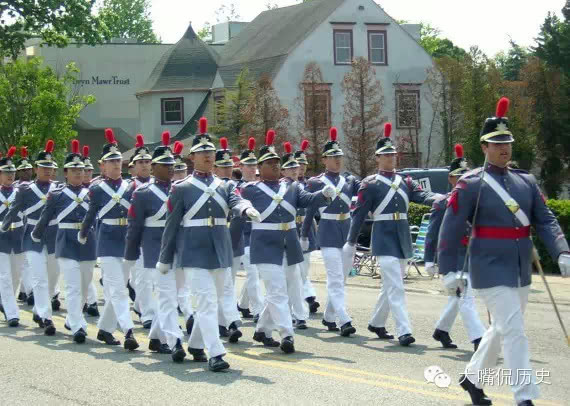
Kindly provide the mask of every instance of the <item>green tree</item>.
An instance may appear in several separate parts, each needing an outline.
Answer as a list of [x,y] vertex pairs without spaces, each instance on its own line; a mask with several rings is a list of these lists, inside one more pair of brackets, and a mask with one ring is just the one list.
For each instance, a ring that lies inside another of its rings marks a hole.
[[150,4],[149,0],[104,0],[99,13],[100,20],[104,23],[109,33],[112,38],[133,38],[137,39],[139,43],[160,43],[160,40],[153,30],[150,14]]
[[448,56],[457,59],[463,59],[468,53],[463,49],[454,45],[452,41],[446,38],[442,38],[440,30],[432,26],[428,23],[420,23],[420,45],[433,57],[439,57]]
[[39,1],[35,0],[13,0],[0,2],[0,55],[16,59],[19,53],[24,50],[26,40],[35,37],[40,37],[43,43],[52,46],[65,47],[71,39],[84,42],[90,45],[100,43],[108,36],[103,26],[98,18],[92,14],[94,0]]
[[77,135],[73,128],[80,113],[86,106],[95,102],[95,98],[91,95],[85,96],[74,94],[73,86],[78,76],[78,70],[73,63],[66,66],[65,70],[59,77],[51,68],[42,66],[41,59],[34,58],[26,62],[18,60],[0,66],[0,149],[6,150],[11,145],[27,146],[33,155],[40,150],[48,139],[53,139],[56,146],[56,156],[59,160],[63,159],[64,153],[67,149],[69,140]]
[[198,38],[199,38],[204,41],[210,38],[211,38],[211,25],[207,20],[204,24],[204,25],[197,33]]
[[495,63],[502,74],[503,79],[511,81],[516,81],[520,80],[520,74],[521,70],[527,63],[529,55],[527,48],[521,46],[511,39],[510,42],[510,47],[506,54],[503,50],[497,54],[494,59]]

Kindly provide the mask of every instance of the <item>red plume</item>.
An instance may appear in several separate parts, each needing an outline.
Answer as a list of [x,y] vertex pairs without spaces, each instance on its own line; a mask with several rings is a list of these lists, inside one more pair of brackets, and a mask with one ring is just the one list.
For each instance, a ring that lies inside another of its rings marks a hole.
[[83,148],[83,155],[85,158],[89,157],[89,155],[90,147],[88,145],[84,145]]
[[105,128],[105,137],[107,141],[108,144],[116,144],[116,141],[113,130],[111,128],[107,128],[106,130]]
[[77,139],[73,139],[71,142],[71,152],[74,154],[79,154],[79,151],[80,147],[79,142]]
[[21,146],[20,156],[21,154],[22,158],[27,158],[28,156],[28,154],[27,147],[23,146],[22,148]]
[[302,151],[306,151],[306,149],[307,149],[309,145],[309,141],[307,140],[303,140],[301,144],[301,149]]
[[184,147],[184,145],[182,142],[178,141],[176,141],[174,145],[174,149],[173,151],[175,155],[180,155]]
[[269,129],[271,130],[268,130],[266,136],[266,140],[265,144],[268,146],[273,145],[275,138],[275,132],[273,129]]
[[136,137],[136,141],[135,148],[139,148],[144,146],[144,138],[142,134],[137,134]]
[[12,148],[11,146],[6,154],[6,157],[9,158],[10,158],[14,155],[16,151],[16,147],[14,146],[12,146]]
[[254,150],[256,143],[255,139],[254,137],[250,137],[248,141],[248,149],[250,150]]
[[234,155],[233,157],[232,155],[232,159],[234,163],[238,163],[240,162],[240,158],[239,157]]
[[221,149],[226,150],[228,149],[228,141],[226,137],[221,137],[219,141],[220,143]]
[[47,153],[52,153],[54,149],[54,141],[50,139],[51,140],[48,140],[46,144],[45,151]]
[[206,117],[201,117],[199,120],[199,130],[200,134],[206,134],[207,132],[208,126],[208,122]]
[[464,150],[462,144],[456,144],[454,148],[455,148],[455,154],[457,158],[463,158],[464,154]]
[[335,141],[337,140],[338,132],[337,128],[335,127],[331,127],[330,130],[330,139],[331,141]]
[[290,142],[286,142],[283,144],[286,154],[291,154],[292,150],[292,146],[291,146]]
[[392,129],[392,124],[388,122],[389,123],[385,123],[384,128],[384,137],[388,138],[389,137],[390,137]]
[[502,98],[498,101],[496,110],[496,114],[495,116],[499,118],[504,117],[508,111],[509,107],[510,101],[509,99],[505,97],[500,97]]
[[169,131],[164,131],[162,134],[162,140],[163,146],[169,146],[170,142],[170,136],[171,136]]

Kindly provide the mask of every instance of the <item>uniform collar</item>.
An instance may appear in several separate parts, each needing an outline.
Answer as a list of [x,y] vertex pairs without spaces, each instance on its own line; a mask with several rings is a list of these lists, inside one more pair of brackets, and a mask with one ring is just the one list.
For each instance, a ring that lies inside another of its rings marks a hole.
[[2,185],[1,187],[0,185],[0,190],[9,191],[10,191],[14,188],[13,187],[11,184],[10,186],[6,186]]
[[213,175],[212,174],[211,172],[203,172],[196,170],[194,170],[192,174],[192,176],[200,178],[209,178]]
[[383,176],[388,178],[392,178],[395,174],[395,172],[393,171],[387,171],[379,170],[378,173]]
[[168,188],[170,188],[171,184],[171,181],[162,181],[155,178],[154,181],[155,184],[161,187]]
[[142,183],[148,183],[150,181],[150,177],[147,178],[139,177],[137,175],[136,180]]
[[278,186],[280,184],[280,180],[262,180],[262,182],[270,186]]
[[486,170],[487,172],[492,173],[499,175],[506,175],[508,171],[508,168],[506,167],[502,168],[495,165],[489,163]]
[[106,177],[105,176],[105,181],[110,184],[114,186],[117,186],[121,184],[123,180],[122,177],[120,177],[117,179],[113,179]]
[[332,179],[337,179],[340,175],[340,173],[338,173],[330,171],[326,170],[328,171],[325,171],[325,175]]
[[49,186],[51,183],[51,181],[47,181],[47,182],[36,180],[35,182],[38,186],[43,187]]
[[76,186],[70,184],[66,184],[67,187],[72,190],[77,191],[75,190],[80,190],[84,188],[84,185],[83,184]]

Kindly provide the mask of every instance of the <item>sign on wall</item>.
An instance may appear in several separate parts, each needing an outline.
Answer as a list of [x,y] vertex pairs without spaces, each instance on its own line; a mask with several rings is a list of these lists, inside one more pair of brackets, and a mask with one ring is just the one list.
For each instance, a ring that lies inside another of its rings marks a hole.
[[94,86],[103,85],[130,85],[130,78],[122,78],[118,76],[105,77],[101,77],[97,75],[98,76],[92,76],[91,79],[79,79],[75,81],[75,85],[96,85]]

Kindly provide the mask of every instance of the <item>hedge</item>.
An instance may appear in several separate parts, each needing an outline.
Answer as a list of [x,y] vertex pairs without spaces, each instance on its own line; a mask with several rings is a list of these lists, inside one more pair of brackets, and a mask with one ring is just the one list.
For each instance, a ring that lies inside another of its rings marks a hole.
[[[548,207],[549,207],[557,218],[560,225],[568,241],[570,241],[570,200],[557,200],[551,199],[546,202]],[[542,242],[536,237],[536,233],[533,233],[533,240],[538,250],[542,265],[545,273],[560,273],[558,266],[551,258]],[[421,221],[422,216],[430,211],[430,207],[413,203],[410,203],[408,217],[410,225],[415,225],[419,226]]]

